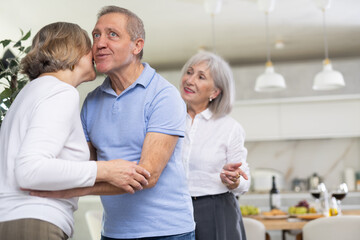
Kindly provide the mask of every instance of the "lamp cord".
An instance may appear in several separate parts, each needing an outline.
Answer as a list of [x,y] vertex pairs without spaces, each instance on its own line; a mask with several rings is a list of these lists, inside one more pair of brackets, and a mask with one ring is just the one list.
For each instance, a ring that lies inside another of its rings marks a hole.
[[327,32],[326,23],[326,18],[325,9],[322,10],[323,14],[323,29],[324,45],[325,55],[325,59],[329,59],[328,48]]
[[212,44],[213,52],[216,53],[216,46],[215,31],[215,14],[211,14],[211,18],[212,32]]
[[269,44],[269,15],[268,17],[269,13],[267,12],[265,12],[266,29],[266,36],[267,52],[267,62],[271,62],[271,50]]

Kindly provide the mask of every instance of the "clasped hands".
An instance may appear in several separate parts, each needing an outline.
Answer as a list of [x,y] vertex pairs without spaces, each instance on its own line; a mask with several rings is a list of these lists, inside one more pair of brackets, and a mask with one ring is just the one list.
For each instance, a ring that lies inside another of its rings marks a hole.
[[59,198],[66,198],[77,197],[91,194],[100,195],[102,191],[111,191],[110,195],[126,193],[135,193],[135,191],[141,190],[148,185],[150,177],[150,173],[145,169],[134,162],[119,159],[114,160],[104,161],[97,161],[97,175],[95,184],[99,188],[88,187],[84,187],[53,191],[49,191],[30,189],[20,189],[24,191],[29,191],[32,196]]
[[118,188],[122,189],[128,193],[133,193],[136,191],[141,190],[148,185],[148,181],[150,177],[150,173],[147,170],[140,166],[135,162],[128,161],[120,159],[105,161],[98,161],[97,182],[107,182],[113,185]]
[[237,188],[240,183],[240,179],[241,175],[245,180],[248,180],[248,176],[247,175],[240,167],[242,165],[241,161],[240,163],[229,163],[224,165],[222,170],[220,174],[220,176],[222,183],[226,185],[230,190],[236,188]]

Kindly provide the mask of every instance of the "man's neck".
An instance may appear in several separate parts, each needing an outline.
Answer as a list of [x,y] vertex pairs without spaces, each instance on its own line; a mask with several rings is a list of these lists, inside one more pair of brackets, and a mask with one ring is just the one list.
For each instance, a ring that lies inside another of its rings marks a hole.
[[141,74],[144,68],[140,61],[129,65],[112,73],[108,74],[109,77],[111,81],[111,86],[116,93],[118,95],[119,95],[127,88],[135,82]]

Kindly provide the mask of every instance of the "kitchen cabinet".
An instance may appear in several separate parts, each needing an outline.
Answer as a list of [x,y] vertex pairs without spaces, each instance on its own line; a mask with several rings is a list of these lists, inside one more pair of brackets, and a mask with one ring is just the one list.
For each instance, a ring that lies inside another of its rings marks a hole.
[[269,101],[258,101],[237,102],[231,115],[242,124],[245,130],[247,141],[281,140],[292,139],[308,139],[325,138],[348,137],[356,137],[360,136],[360,95],[349,95],[347,96],[339,96],[311,98],[285,99]]
[[232,117],[239,121],[245,130],[246,134],[246,139],[257,140],[268,140],[275,139],[279,138],[280,128],[280,116],[279,118],[280,105],[276,104],[253,104],[248,105],[235,105],[235,106],[232,112]]

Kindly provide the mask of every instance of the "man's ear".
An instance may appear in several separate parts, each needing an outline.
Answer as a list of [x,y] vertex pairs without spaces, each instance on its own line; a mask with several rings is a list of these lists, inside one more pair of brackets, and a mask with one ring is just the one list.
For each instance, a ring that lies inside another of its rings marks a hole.
[[142,50],[144,46],[144,39],[140,38],[139,38],[134,41],[135,45],[133,46],[135,46],[133,52],[136,55],[138,55]]

